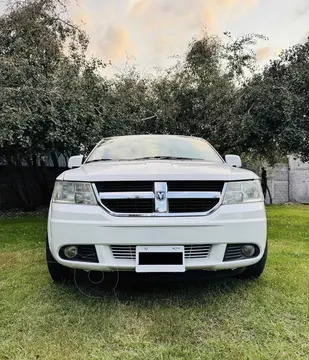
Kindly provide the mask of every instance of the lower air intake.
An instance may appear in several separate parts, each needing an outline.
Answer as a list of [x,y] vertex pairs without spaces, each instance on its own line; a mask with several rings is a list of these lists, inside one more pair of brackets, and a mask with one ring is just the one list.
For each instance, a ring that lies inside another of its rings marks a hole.
[[[208,245],[203,244],[201,245],[186,245],[184,246],[185,250],[185,257],[186,259],[190,259],[207,258],[209,254],[211,247],[211,245],[207,244]],[[112,245],[111,248],[114,258],[117,259],[121,260],[126,259],[136,259],[136,246],[134,245]]]

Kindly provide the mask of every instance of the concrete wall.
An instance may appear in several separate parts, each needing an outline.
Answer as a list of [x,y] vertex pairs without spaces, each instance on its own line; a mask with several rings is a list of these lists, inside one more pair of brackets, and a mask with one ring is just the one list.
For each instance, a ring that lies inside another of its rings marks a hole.
[[[278,164],[272,168],[267,168],[267,181],[269,189],[271,193],[272,199],[274,204],[280,204],[285,203],[289,201],[289,183],[288,164]],[[265,201],[269,202],[268,194]]]
[[290,157],[289,165],[290,171],[290,182],[289,193],[290,191],[289,197],[290,201],[294,202],[307,203],[309,204],[309,163],[302,163],[299,159],[295,159],[295,161],[293,157]]
[[[309,204],[309,163],[304,163],[290,155],[288,164],[277,164],[275,167],[267,169],[268,184],[273,200],[273,204],[280,204],[288,202],[296,202]],[[266,198],[266,202],[270,202],[268,196]]]

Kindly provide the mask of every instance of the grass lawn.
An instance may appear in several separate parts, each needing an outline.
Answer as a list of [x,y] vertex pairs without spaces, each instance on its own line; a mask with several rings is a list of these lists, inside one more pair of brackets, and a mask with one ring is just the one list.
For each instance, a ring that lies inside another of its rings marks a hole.
[[269,225],[269,257],[265,272],[258,281],[243,281],[235,279],[209,280],[194,283],[160,284],[142,284],[120,285],[107,289],[100,285],[79,284],[57,285],[51,281],[45,263],[45,248],[46,218],[25,216],[9,219],[0,219],[0,359],[25,359],[29,360],[54,359],[69,360],[116,359],[241,359],[309,359],[309,206],[272,206],[267,209]]

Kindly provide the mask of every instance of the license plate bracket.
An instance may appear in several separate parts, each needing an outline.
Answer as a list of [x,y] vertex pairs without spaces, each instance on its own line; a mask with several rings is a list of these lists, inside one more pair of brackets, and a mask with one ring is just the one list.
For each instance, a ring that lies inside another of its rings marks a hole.
[[185,265],[184,246],[136,246],[136,272],[177,272],[185,272]]

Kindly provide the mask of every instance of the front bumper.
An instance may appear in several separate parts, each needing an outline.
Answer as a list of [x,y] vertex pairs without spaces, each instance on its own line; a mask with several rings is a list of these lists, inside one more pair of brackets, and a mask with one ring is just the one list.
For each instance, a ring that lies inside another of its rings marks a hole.
[[[185,259],[185,270],[222,270],[235,269],[252,265],[260,260],[264,252],[267,235],[267,227],[264,202],[250,204],[234,205],[223,205],[210,215],[198,217],[151,218],[129,217],[115,217],[110,215],[99,206],[91,206],[58,204],[52,203],[50,206],[48,222],[48,232],[49,246],[55,260],[65,266],[78,269],[104,271],[135,271],[135,259],[116,259],[113,255],[110,245],[192,245],[207,244],[211,245],[208,256],[204,258],[191,258]],[[93,263],[65,260],[59,257],[60,247],[71,244],[82,245],[88,244],[95,245],[99,262]],[[260,253],[257,257],[243,260],[223,261],[227,244],[241,244],[250,243],[259,247]]]

